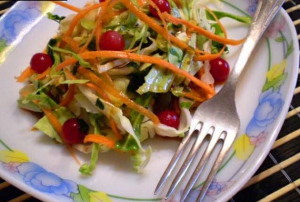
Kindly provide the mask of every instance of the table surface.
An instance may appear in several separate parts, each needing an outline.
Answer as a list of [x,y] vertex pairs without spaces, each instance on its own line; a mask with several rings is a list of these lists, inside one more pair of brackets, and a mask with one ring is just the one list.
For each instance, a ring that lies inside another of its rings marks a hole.
[[[272,150],[262,165],[249,182],[248,182],[247,187],[242,190],[229,201],[234,202],[252,202],[256,201],[265,202],[273,201],[282,202],[300,202],[300,174],[299,170],[300,166],[300,79],[298,76],[298,79],[293,99],[290,106],[290,110],[285,121],[275,144],[280,145]],[[40,202],[38,200],[12,186],[0,178],[0,202],[18,202],[22,201],[31,202]],[[300,39],[300,0],[286,0],[284,7],[293,21],[297,31],[299,41]],[[0,1],[0,15],[6,12],[14,2],[10,1]],[[300,74],[300,70],[299,68],[298,75]]]

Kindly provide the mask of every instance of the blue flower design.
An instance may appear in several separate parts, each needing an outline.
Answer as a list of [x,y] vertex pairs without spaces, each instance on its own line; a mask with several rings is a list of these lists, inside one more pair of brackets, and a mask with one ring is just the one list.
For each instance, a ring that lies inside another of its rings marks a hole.
[[23,179],[27,185],[28,185],[39,191],[43,192],[50,193],[61,196],[65,196],[69,197],[71,193],[78,193],[78,187],[76,183],[72,181],[59,178],[58,176],[53,173],[46,171],[45,169],[38,165],[34,163],[30,162],[26,163],[24,163],[19,166],[18,167],[19,174],[23,176]]
[[27,26],[29,24],[34,20],[40,15],[40,11],[38,10],[39,4],[39,2],[34,2],[32,3],[28,3],[25,8],[20,7],[20,8],[10,11],[4,19],[1,24],[1,28],[2,32],[0,33],[1,39],[6,41],[7,45],[13,42],[17,37]]
[[261,134],[266,131],[268,125],[274,122],[279,115],[282,109],[284,101],[283,101],[281,93],[277,91],[273,91],[272,87],[271,89],[268,90],[262,93],[259,100],[259,104],[256,109],[253,117],[246,129],[246,134],[251,137],[257,137]]
[[248,13],[252,16],[253,16],[256,10],[258,4],[258,0],[249,0],[249,4],[247,10]]

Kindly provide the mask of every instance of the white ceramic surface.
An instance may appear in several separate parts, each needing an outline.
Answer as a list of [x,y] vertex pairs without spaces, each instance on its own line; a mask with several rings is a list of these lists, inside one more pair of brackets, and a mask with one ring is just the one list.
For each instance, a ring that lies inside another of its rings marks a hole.
[[[129,156],[113,152],[100,154],[98,164],[93,176],[87,177],[81,175],[78,171],[79,167],[62,145],[55,144],[52,140],[39,132],[30,130],[37,119],[31,114],[17,108],[18,91],[24,84],[16,83],[14,78],[28,65],[31,57],[34,53],[42,51],[50,38],[56,34],[58,24],[49,20],[44,16],[47,11],[51,11],[55,7],[49,2],[19,2],[0,21],[0,81],[0,176],[19,188],[44,201],[121,201],[160,201],[167,190],[163,189],[158,197],[153,195],[155,186],[166,167],[179,143],[178,141],[158,138],[146,141],[146,145],[151,145],[153,150],[151,161],[142,174],[138,174],[133,171]],[[241,131],[221,170],[209,190],[206,201],[226,201],[242,188],[263,162],[277,136],[282,125],[289,107],[298,73],[299,55],[298,39],[292,22],[286,12],[281,10],[259,45],[239,83],[236,97],[238,112],[241,118]],[[257,2],[253,0],[229,0],[216,9],[220,9],[240,15],[251,14]],[[227,19],[222,21],[228,29],[229,38],[239,39],[246,36],[248,27]],[[239,47],[230,47],[230,54],[225,57],[232,66],[239,52]],[[193,202],[201,187],[201,178],[199,185],[188,198],[187,202]],[[71,11],[58,7],[52,12],[61,15],[69,15]],[[85,1],[75,0],[68,2],[77,6],[83,6]],[[80,159],[85,163],[90,159],[88,155],[78,154]],[[174,198],[168,201],[177,202],[180,194],[181,187]],[[287,52],[293,48],[291,54],[286,58]]]

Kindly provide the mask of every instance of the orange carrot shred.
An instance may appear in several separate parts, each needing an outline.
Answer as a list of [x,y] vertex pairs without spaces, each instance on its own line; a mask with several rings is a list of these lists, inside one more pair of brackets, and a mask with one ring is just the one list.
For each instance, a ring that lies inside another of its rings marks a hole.
[[152,120],[154,124],[159,124],[160,122],[157,116],[152,112],[137,104],[131,100],[125,95],[121,92],[120,92],[109,84],[108,84],[105,82],[92,72],[82,67],[79,67],[78,70],[79,74],[80,73],[97,85],[102,87],[108,93],[112,95],[117,98],[129,107],[142,114]]
[[131,1],[127,0],[121,0],[125,7],[129,10],[142,21],[149,25],[149,27],[156,31],[156,32],[162,36],[166,39],[168,39],[169,36],[171,42],[175,43],[175,45],[182,49],[188,49],[189,47],[189,46],[174,36],[166,33],[164,28],[163,28],[152,19],[133,5]]
[[34,78],[34,80],[39,80],[45,78],[49,73],[51,69],[52,68],[47,68],[46,70]]
[[177,98],[173,98],[173,104],[172,102],[173,106],[173,110],[174,109],[176,113],[180,115],[181,111],[179,105],[179,99]]
[[102,89],[92,83],[86,83],[85,85],[90,88],[91,88],[97,92],[100,96],[101,97],[105,100],[108,101],[110,100],[106,92]]
[[184,97],[186,97],[194,100],[200,102],[204,102],[205,100],[206,99],[202,98],[195,94],[190,92],[184,92]]
[[238,45],[244,42],[244,39],[238,40],[227,39],[214,34],[209,31],[204,29],[201,27],[197,26],[186,20],[177,18],[165,12],[162,15],[166,20],[171,22],[177,25],[180,24],[182,24],[186,26],[190,29],[211,39],[215,41],[223,44],[234,45]]
[[112,118],[109,118],[109,123],[111,127],[112,130],[116,136],[117,140],[121,140],[122,138],[122,137],[119,130],[118,129],[116,125],[116,124]]
[[61,39],[69,45],[69,47],[74,51],[72,52],[78,53],[80,50],[79,43],[70,37],[64,34],[62,34]]
[[99,3],[101,4],[97,4],[89,6],[88,7],[84,9],[75,16],[70,24],[69,28],[66,33],[67,36],[71,36],[71,35],[73,32],[76,26],[82,18],[86,15],[91,11],[95,9],[97,9],[101,7],[102,5],[103,7],[103,3]]
[[79,8],[66,3],[59,1],[51,1],[51,2],[66,8],[73,11],[78,12],[80,12],[82,10]]
[[[92,59],[97,57],[110,58],[130,59],[129,60],[155,64],[161,67],[161,68],[165,68],[169,69],[175,73],[185,77],[187,78],[200,87],[208,93],[213,94],[214,90],[207,84],[201,81],[192,75],[185,71],[178,68],[172,64],[164,60],[154,57],[144,55],[140,55],[132,53],[129,53],[117,51],[91,51],[93,52],[88,52],[80,54],[79,55],[84,59]],[[57,70],[59,70],[63,68],[72,62],[75,63],[77,60],[74,58],[70,58],[57,66]]]
[[63,134],[62,130],[62,126],[61,124],[52,111],[46,108],[43,108],[42,110],[48,119],[51,124],[54,128],[55,130],[60,136],[63,142],[64,142],[64,140],[62,134]]
[[115,141],[114,141],[111,139],[102,135],[96,134],[89,134],[87,135],[86,135],[84,139],[84,143],[91,142],[95,143],[102,144],[112,149],[116,148],[115,147]]
[[75,86],[74,84],[70,84],[69,87],[69,89],[66,96],[63,98],[59,104],[61,106],[67,106],[71,101],[72,103],[73,97],[74,99],[75,90]]
[[[66,95],[61,101],[59,104],[61,106],[66,106],[74,99],[75,91],[75,86],[74,84],[70,84],[69,87],[69,89]],[[67,75],[69,79],[73,80],[77,80],[76,79],[69,70],[65,69],[64,70],[65,74]]]
[[35,73],[29,65],[21,74],[19,77],[16,77],[18,83],[19,82],[23,82]]
[[73,149],[70,145],[66,144],[63,137],[62,126],[61,124],[52,111],[48,109],[44,108],[42,110],[49,121],[61,138],[63,142],[66,146],[68,150],[75,160],[79,165],[81,164],[75,153]]

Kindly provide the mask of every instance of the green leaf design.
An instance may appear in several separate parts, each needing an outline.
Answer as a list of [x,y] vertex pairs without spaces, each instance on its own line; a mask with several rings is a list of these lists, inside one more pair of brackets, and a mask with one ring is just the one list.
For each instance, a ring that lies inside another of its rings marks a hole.
[[81,185],[78,185],[78,187],[79,193],[75,194],[76,193],[71,193],[71,195],[70,195],[72,199],[76,202],[89,202],[90,200],[89,193],[90,191],[85,187]]
[[[247,24],[251,24],[252,22],[252,18],[248,16],[243,16],[233,15],[233,14],[220,11],[213,11],[217,18],[219,19],[226,18],[230,18],[239,22]],[[215,20],[211,13],[207,11],[206,12],[206,16],[208,20]]]
[[293,45],[293,41],[290,41],[290,42],[287,47],[286,59],[287,57],[288,59],[288,56],[292,53],[294,49]]
[[275,90],[279,88],[284,82],[288,75],[289,74],[285,73],[280,76],[271,81],[267,82],[263,87],[263,91],[262,89],[263,92],[268,90],[269,89],[273,87]]
[[285,41],[285,38],[283,37],[279,37],[274,40],[277,42],[281,42]]
[[3,40],[0,40],[0,53],[4,51],[4,50],[7,46],[5,39],[1,39]]

